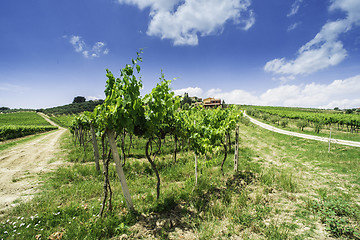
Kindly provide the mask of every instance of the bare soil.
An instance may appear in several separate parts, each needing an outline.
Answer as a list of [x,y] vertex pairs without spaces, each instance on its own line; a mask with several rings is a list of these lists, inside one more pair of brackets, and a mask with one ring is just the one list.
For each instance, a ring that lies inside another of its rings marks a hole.
[[[30,199],[37,190],[39,183],[38,177],[40,173],[52,170],[54,169],[63,163],[61,159],[56,159],[56,153],[60,152],[59,138],[68,130],[59,126],[59,129],[51,132],[43,134],[35,139],[0,152],[0,215],[3,214],[5,210],[13,206],[18,202]],[[54,125],[58,126],[44,116],[42,116]]]

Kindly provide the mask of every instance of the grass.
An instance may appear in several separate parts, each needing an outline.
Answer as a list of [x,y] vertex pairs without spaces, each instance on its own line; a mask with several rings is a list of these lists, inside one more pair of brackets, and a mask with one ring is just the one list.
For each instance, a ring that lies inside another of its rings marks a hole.
[[71,125],[73,120],[76,115],[74,114],[71,114],[67,115],[61,115],[51,116],[50,119],[54,122],[56,123],[62,127],[69,128]]
[[248,239],[313,239],[333,237],[347,239],[353,239],[358,237],[360,221],[359,208],[360,184],[359,149],[350,147],[336,146],[327,154],[327,144],[273,133],[249,124],[240,126],[239,172],[233,173],[233,153],[229,155],[224,167],[224,176],[219,169],[223,154],[209,156],[210,161],[205,163],[205,157],[200,157],[198,186],[195,186],[194,170],[194,154],[190,151],[184,150],[179,152],[177,162],[173,163],[172,150],[173,144],[172,139],[166,139],[160,156],[155,160],[161,177],[161,192],[160,199],[156,199],[156,177],[144,155],[145,140],[135,138],[124,169],[136,211],[132,213],[127,211],[114,165],[110,166],[110,180],[113,193],[113,211],[106,211],[106,217],[99,217],[103,194],[103,176],[96,172],[92,157],[92,150],[89,144],[86,152],[79,148],[74,148],[69,133],[63,140],[64,157],[73,163],[54,172],[41,175],[43,183],[40,192],[32,201],[20,204],[0,218],[0,239],[33,239],[41,235],[41,239],[54,238],[59,235],[63,239],[119,239],[125,235],[130,239],[227,239],[231,238]]

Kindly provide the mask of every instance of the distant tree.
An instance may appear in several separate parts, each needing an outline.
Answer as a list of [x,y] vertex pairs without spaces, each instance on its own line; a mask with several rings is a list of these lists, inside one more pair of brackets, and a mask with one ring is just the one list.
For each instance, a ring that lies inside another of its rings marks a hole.
[[335,107],[334,110],[339,111],[340,110],[339,107]]
[[86,98],[81,96],[78,96],[74,98],[73,103],[81,103],[86,101]]
[[304,131],[304,128],[308,126],[308,122],[305,120],[300,120],[296,122],[297,127],[300,129],[302,130],[300,131]]
[[346,109],[346,112],[344,113],[348,114],[352,114],[353,113],[353,109]]
[[0,111],[4,111],[9,110],[11,109],[7,107],[0,107]]
[[181,102],[180,101],[181,105],[182,106],[187,103],[190,107],[192,103],[192,99],[189,97],[188,93],[184,93],[184,96]]

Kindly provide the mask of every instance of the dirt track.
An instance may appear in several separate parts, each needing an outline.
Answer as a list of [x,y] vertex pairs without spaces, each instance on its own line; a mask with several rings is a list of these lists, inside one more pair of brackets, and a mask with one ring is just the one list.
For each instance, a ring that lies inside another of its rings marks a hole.
[[[39,173],[51,170],[64,163],[62,161],[55,158],[57,153],[60,151],[59,144],[59,140],[61,136],[67,129],[59,127],[59,129],[49,133],[47,133],[33,140],[0,152],[0,214],[2,214],[4,210],[14,205],[13,201],[18,199],[23,200],[29,199],[36,191],[36,187],[39,183],[37,179],[38,173]],[[54,125],[56,124],[47,119],[49,121]]]

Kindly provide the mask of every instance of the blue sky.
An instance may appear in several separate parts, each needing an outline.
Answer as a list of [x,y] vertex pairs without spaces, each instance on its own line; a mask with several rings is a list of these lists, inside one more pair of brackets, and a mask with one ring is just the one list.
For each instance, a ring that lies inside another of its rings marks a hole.
[[337,107],[346,108],[360,107],[360,0],[156,0],[1,0],[0,5],[0,106],[15,108],[47,108],[71,103],[75,96],[84,96],[88,99],[104,98],[104,90],[106,81],[105,68],[111,70],[115,76],[119,76],[119,70],[136,57],[136,53],[140,48],[144,49],[141,75],[144,86],[142,94],[148,93],[157,83],[162,69],[167,79],[173,79],[172,88],[178,94],[187,93],[201,97],[220,97],[228,103],[263,105],[331,108]]

